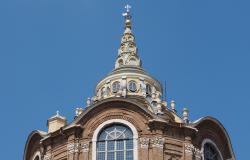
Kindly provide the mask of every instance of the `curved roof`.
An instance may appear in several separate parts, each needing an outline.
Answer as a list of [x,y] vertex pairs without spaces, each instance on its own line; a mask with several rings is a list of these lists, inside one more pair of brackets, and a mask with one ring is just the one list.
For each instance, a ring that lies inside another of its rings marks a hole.
[[35,130],[31,132],[28,137],[26,142],[24,151],[23,158],[25,160],[26,157],[27,159],[27,155],[28,153],[27,152],[30,146],[29,146],[32,139],[36,137],[37,135],[39,139],[40,137],[40,140],[39,141],[47,135],[47,133],[43,131]]
[[207,121],[209,121],[213,123],[220,128],[223,133],[225,136],[229,145],[230,152],[232,156],[233,159],[235,159],[235,155],[233,149],[231,141],[228,133],[224,127],[218,119],[217,121],[217,119],[210,116],[205,116],[207,117],[203,117],[193,122],[191,125],[192,126],[196,128],[198,128],[203,123]]

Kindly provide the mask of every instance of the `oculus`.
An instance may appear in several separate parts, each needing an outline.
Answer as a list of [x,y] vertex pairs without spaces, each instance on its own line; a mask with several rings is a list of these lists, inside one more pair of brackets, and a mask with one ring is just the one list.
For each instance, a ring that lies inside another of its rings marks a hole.
[[134,92],[138,91],[137,90],[137,85],[135,81],[131,81],[128,83],[128,87],[129,91]]
[[117,93],[119,91],[120,87],[120,82],[117,81],[113,83],[112,86],[112,91],[113,93]]

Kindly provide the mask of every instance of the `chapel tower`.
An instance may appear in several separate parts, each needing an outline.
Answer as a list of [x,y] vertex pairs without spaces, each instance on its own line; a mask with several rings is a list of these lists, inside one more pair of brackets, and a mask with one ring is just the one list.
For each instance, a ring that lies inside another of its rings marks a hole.
[[76,113],[73,121],[68,124],[66,118],[62,116],[58,113],[47,120],[48,132],[36,130],[29,134],[25,147],[23,160],[235,160],[235,158],[229,136],[221,123],[217,120],[209,116],[201,118],[195,121],[189,120],[189,113],[188,109],[184,108],[181,115],[177,114],[174,100],[168,103],[162,99],[162,87],[159,81],[145,71],[142,66],[132,29],[132,16],[130,10],[131,7],[127,4],[126,11],[123,15],[125,19],[124,30],[115,64],[114,70],[112,71],[97,84],[93,97],[88,99],[84,108],[77,108],[75,112]]

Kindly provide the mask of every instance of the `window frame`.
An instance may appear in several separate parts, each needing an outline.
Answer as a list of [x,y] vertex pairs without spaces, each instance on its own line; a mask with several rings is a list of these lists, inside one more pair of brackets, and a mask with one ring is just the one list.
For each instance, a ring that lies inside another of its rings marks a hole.
[[118,81],[116,81],[112,83],[112,93],[116,93],[120,91],[119,90],[121,89],[121,83]]
[[215,143],[210,139],[207,138],[203,140],[202,145],[201,151],[202,155],[202,160],[206,160],[205,159],[204,149],[206,144],[209,144],[214,147],[214,148],[218,154],[220,158],[220,160],[223,160],[223,157],[219,149]]
[[94,132],[92,139],[92,158],[93,160],[97,160],[97,145],[99,133],[101,133],[104,128],[113,124],[119,124],[123,125],[127,127],[132,131],[133,135],[133,160],[138,160],[138,133],[134,125],[127,121],[122,119],[110,119],[112,120],[108,120],[99,125]]
[[39,160],[41,160],[41,155],[40,151],[39,151],[35,152],[35,153],[32,158],[32,160],[36,160],[37,156]]
[[[133,93],[137,92],[138,88],[137,83],[135,80],[130,80],[128,83],[128,90]],[[135,90],[132,89],[134,88],[130,88],[130,85],[134,85],[135,89],[134,87]]]

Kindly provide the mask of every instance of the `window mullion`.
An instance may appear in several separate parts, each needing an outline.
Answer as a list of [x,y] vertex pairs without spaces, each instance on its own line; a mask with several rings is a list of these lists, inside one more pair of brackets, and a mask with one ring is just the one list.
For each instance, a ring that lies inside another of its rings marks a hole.
[[105,140],[105,160],[107,160],[107,153],[108,155],[107,148],[107,140]]
[[115,141],[114,145],[115,143],[114,148],[114,160],[117,160],[116,154],[117,148],[117,141],[115,139]]
[[123,140],[124,146],[124,160],[126,160],[126,149],[127,151],[126,144],[126,140]]

